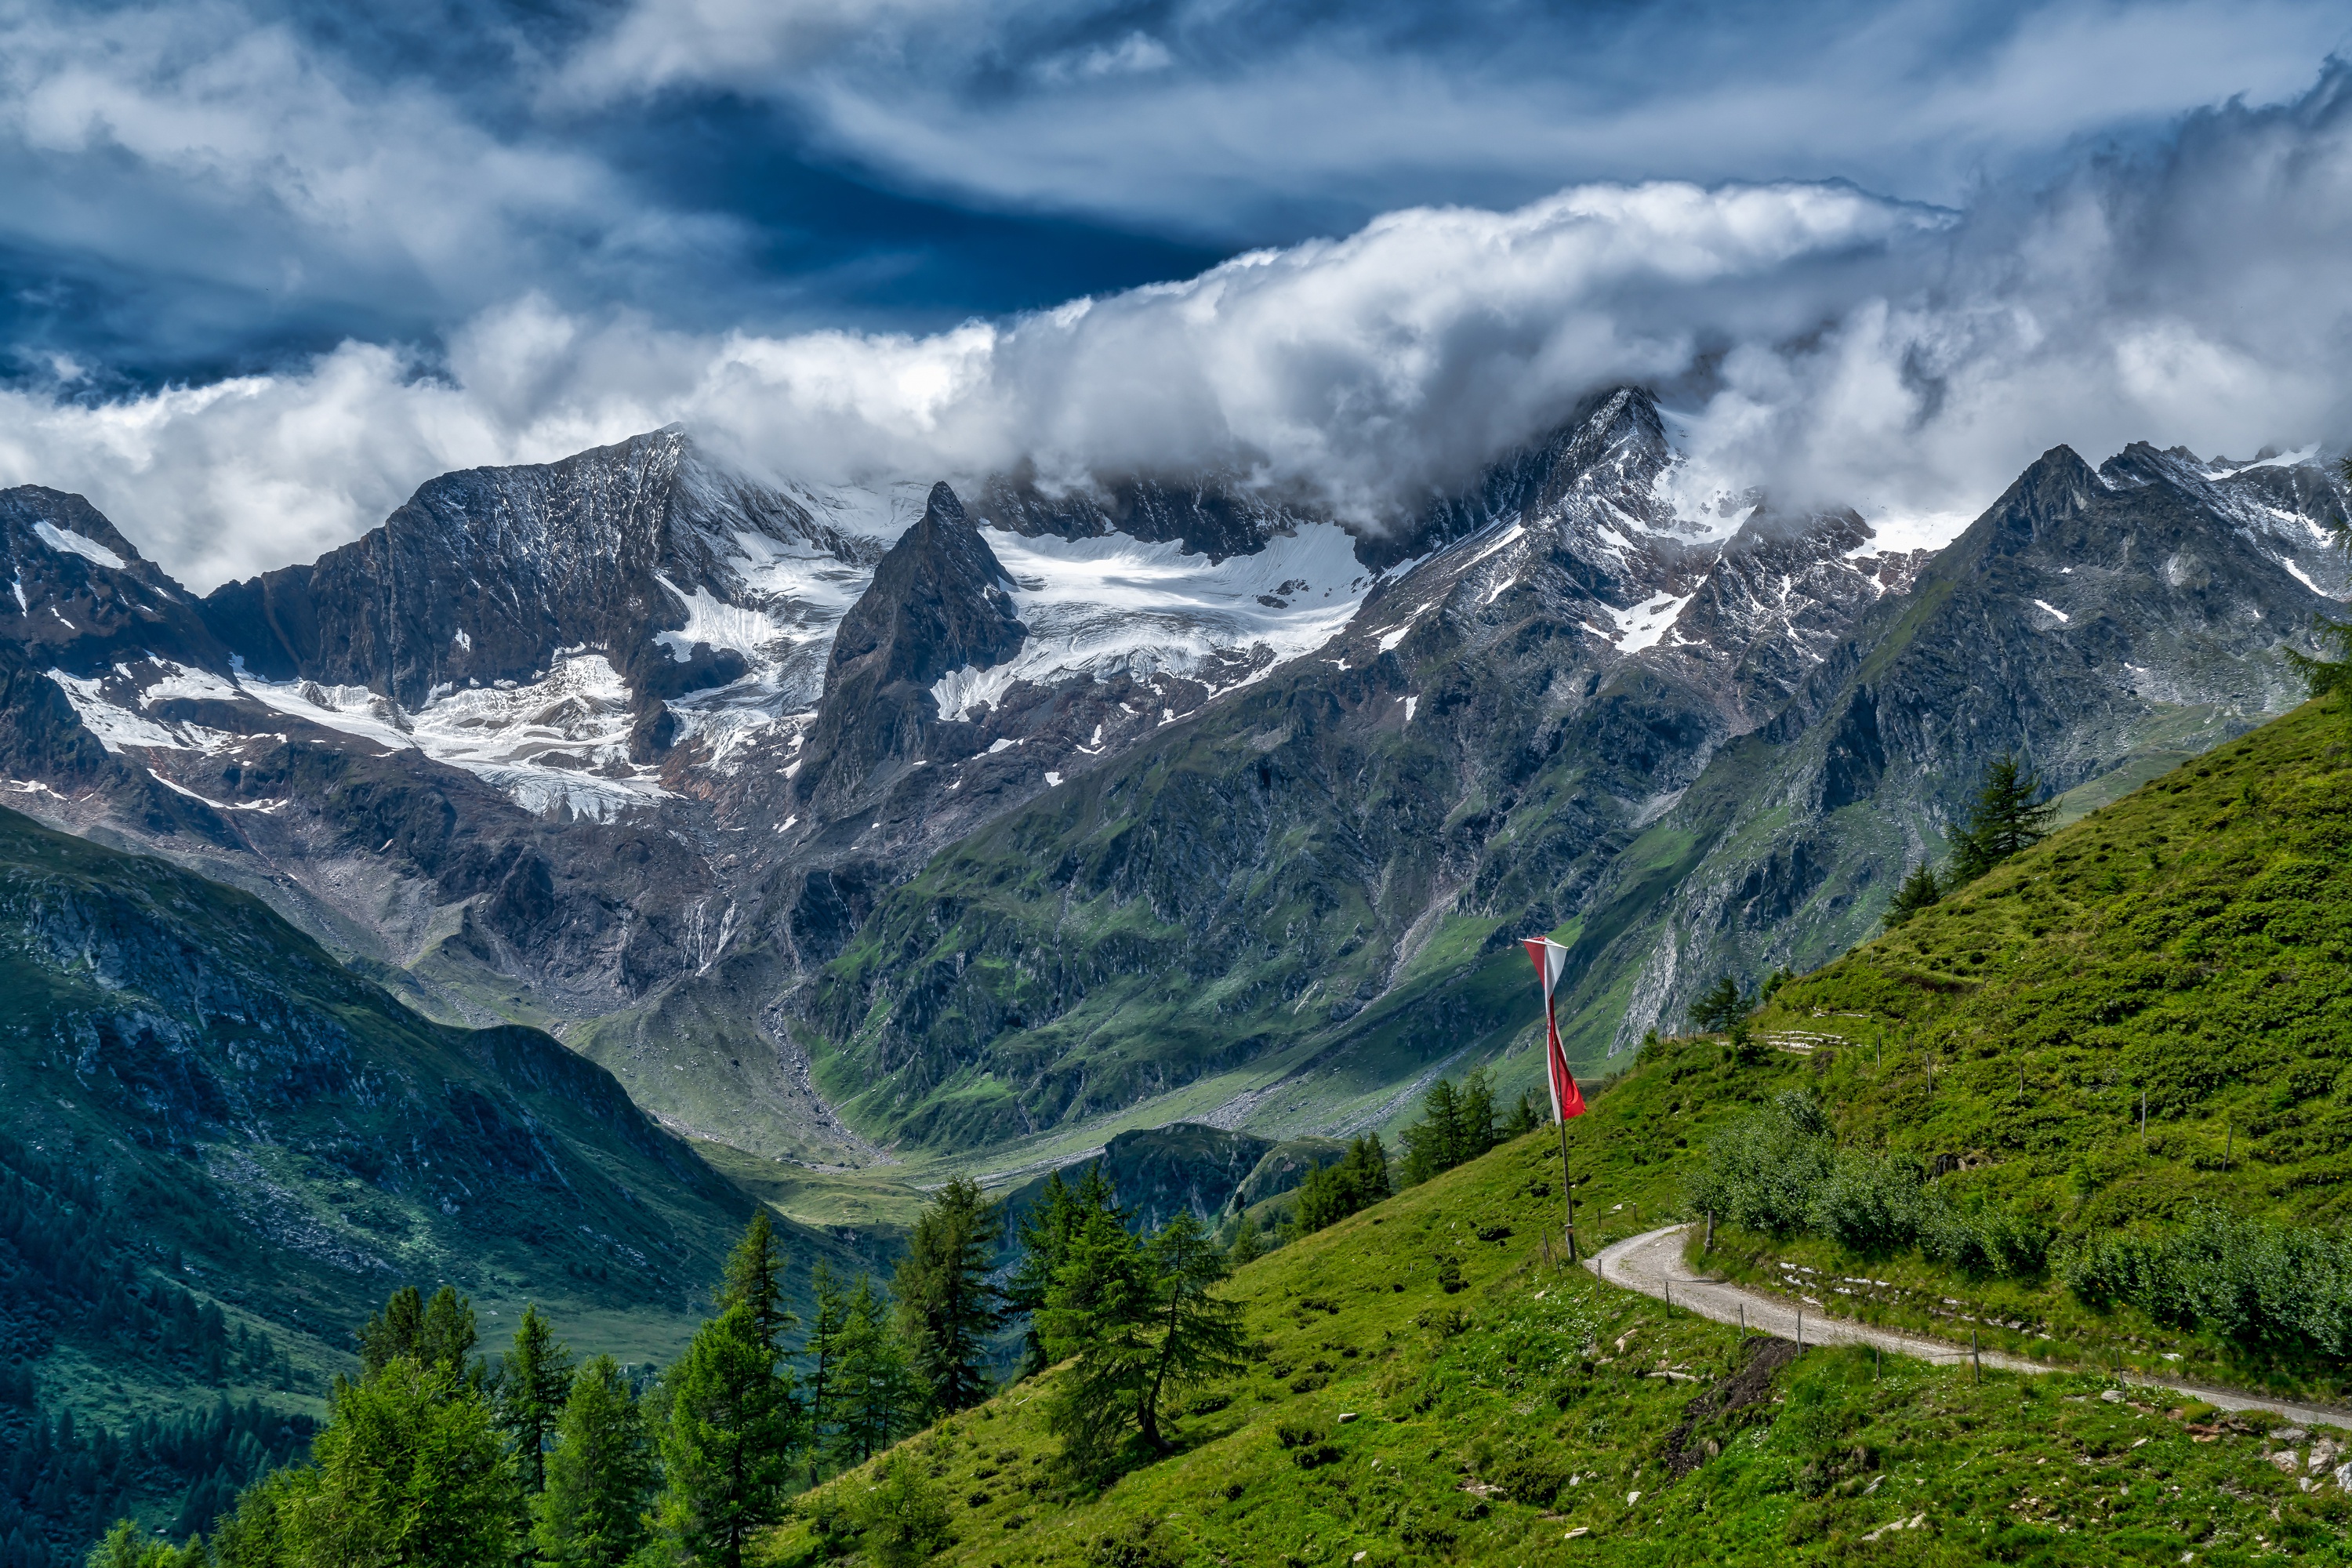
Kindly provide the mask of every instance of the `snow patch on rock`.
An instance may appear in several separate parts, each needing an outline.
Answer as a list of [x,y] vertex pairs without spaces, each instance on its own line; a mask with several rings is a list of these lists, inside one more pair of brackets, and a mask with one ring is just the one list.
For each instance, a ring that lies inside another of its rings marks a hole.
[[114,570],[123,570],[128,563],[111,550],[82,535],[59,529],[47,521],[37,521],[32,525],[35,532],[51,550],[79,555],[98,564]]

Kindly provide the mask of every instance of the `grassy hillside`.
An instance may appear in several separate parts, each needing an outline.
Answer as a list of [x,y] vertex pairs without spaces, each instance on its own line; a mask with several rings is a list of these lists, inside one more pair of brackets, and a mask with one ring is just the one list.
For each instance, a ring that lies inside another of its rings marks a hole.
[[[1543,1261],[1538,1236],[1559,1220],[1557,1144],[1540,1131],[1247,1267],[1233,1283],[1255,1345],[1245,1374],[1189,1394],[1175,1456],[1132,1469],[1101,1492],[1069,1482],[1041,1418],[1050,1374],[902,1445],[950,1521],[940,1563],[993,1564],[1647,1563],[1833,1562],[1859,1550],[1899,1563],[2250,1561],[2274,1548],[2336,1561],[2352,1506],[2331,1483],[2307,1494],[2264,1454],[2305,1443],[2137,1393],[2110,1401],[2099,1377],[1984,1378],[1889,1360],[1877,1376],[1867,1355],[1754,1340]],[[1612,1092],[1575,1131],[1592,1242],[1645,1226],[1676,1135],[1737,1106],[1739,1090],[1707,1072],[1686,1075],[1666,1127],[1654,1100]],[[856,1517],[877,1478],[871,1466],[826,1484],[766,1546],[769,1564],[814,1564],[856,1547]]]
[[[1959,1156],[2004,1198],[2091,1226],[2179,1216],[2201,1195],[2310,1220],[2343,1215],[2352,1188],[2352,736],[2340,714],[2311,706],[2175,770],[1992,872],[1915,920],[1780,992],[1759,1023],[1888,1050],[1886,1065],[1836,1096],[1844,1134]],[[2144,1092],[2149,1131],[2144,1146],[2137,1127]]]
[[[1816,1085],[1840,1146],[1905,1152],[1930,1163],[1959,1203],[2023,1218],[2053,1237],[2055,1257],[2105,1237],[2167,1234],[2211,1209],[2335,1234],[2352,1206],[2352,739],[2340,714],[2313,705],[2178,768],[2049,839],[1896,930],[1780,990],[1756,1022],[1767,1041],[1812,1048],[1809,1062],[1777,1069]],[[2126,1310],[2094,1312],[2043,1271],[1975,1282],[1995,1315],[2047,1352],[2113,1343],[2243,1380],[2340,1390],[2344,1368],[2140,1323]],[[1769,1273],[1786,1261],[1854,1273],[1853,1258],[1819,1239],[1778,1242],[1727,1238],[1719,1264]],[[1901,1255],[1868,1269],[1932,1302],[1951,1273]],[[1918,1319],[1892,1297],[1872,1309]]]

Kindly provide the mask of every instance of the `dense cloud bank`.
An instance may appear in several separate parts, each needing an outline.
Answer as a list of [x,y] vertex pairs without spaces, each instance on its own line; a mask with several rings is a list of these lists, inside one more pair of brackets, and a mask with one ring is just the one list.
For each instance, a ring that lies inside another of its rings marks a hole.
[[354,341],[299,369],[87,405],[37,388],[0,395],[0,478],[85,491],[165,565],[197,584],[311,554],[367,528],[432,472],[466,464],[541,459],[677,419],[754,471],[824,482],[964,476],[1028,459],[1058,484],[1139,468],[1227,469],[1376,529],[1549,424],[1594,386],[1642,380],[1689,416],[1695,488],[1764,486],[1789,505],[1843,500],[1914,537],[1944,537],[2038,452],[2063,439],[2095,458],[2137,437],[2236,455],[2344,437],[2352,314],[2352,68],[2332,65],[2311,91],[2280,107],[2205,110],[2142,154],[2083,155],[2027,192],[1989,189],[1958,210],[1895,203],[1843,184],[1585,184],[1507,212],[1436,206],[1391,212],[1345,238],[1246,254],[1192,279],[931,334],[686,332],[630,310],[570,310],[532,293],[480,310],[432,358]]

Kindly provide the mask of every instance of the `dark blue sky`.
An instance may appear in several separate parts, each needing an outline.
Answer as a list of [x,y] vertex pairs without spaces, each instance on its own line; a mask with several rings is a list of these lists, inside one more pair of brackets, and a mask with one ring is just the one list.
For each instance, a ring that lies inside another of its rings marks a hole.
[[352,338],[436,350],[467,320],[524,295],[685,331],[931,328],[1194,273],[1235,251],[1350,231],[1383,211],[1423,203],[1507,207],[1582,180],[1846,180],[1895,197],[1956,205],[1981,184],[2029,179],[2088,142],[2146,140],[2191,109],[2240,94],[2275,102],[2305,89],[2347,28],[2336,6],[2284,0],[2133,6],[2063,3],[1782,4],[1224,4],[1220,0],[1072,0],[1028,6],[909,0],[561,0],[361,6],[285,0],[88,5],[34,0],[0,20],[0,331],[11,379],[82,399],[283,365]]

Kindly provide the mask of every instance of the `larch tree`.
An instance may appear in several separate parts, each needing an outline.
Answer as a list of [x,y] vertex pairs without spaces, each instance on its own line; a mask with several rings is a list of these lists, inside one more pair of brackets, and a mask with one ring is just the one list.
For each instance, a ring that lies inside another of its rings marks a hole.
[[658,1444],[666,1481],[657,1513],[666,1534],[691,1561],[719,1568],[739,1568],[755,1533],[781,1519],[794,1472],[803,1430],[790,1380],[776,1349],[764,1337],[754,1303],[740,1299],[701,1327],[670,1377],[668,1417]]
[[816,1485],[828,1436],[837,1421],[841,1394],[840,1382],[841,1338],[847,1321],[848,1296],[824,1259],[814,1266],[812,1281],[814,1316],[803,1353],[807,1363],[806,1404],[809,1486]]
[[946,1415],[978,1405],[987,1394],[986,1356],[988,1338],[1001,1321],[997,1293],[988,1280],[1001,1228],[1001,1217],[972,1180],[958,1177],[940,1190],[919,1215],[894,1281],[899,1321],[917,1374],[928,1387],[932,1411]]
[[533,1303],[528,1304],[515,1331],[512,1348],[503,1355],[496,1385],[496,1408],[499,1423],[513,1447],[519,1479],[527,1497],[540,1493],[546,1486],[546,1450],[572,1390],[572,1357]]
[[560,1568],[621,1568],[647,1539],[643,1512],[651,1496],[654,1478],[653,1443],[629,1383],[611,1356],[599,1354],[583,1365],[573,1378],[555,1428],[556,1445],[547,1460],[545,1489],[534,1500],[534,1541],[542,1560]]
[[2041,800],[2042,783],[2014,753],[2005,753],[1992,763],[1966,824],[1956,833],[1948,888],[1971,882],[2003,861],[2045,838],[2056,806]]
[[914,1428],[926,1399],[911,1367],[905,1345],[894,1325],[888,1301],[867,1276],[861,1276],[846,1301],[838,1342],[833,1430],[829,1445],[829,1458],[845,1468],[864,1463]]

